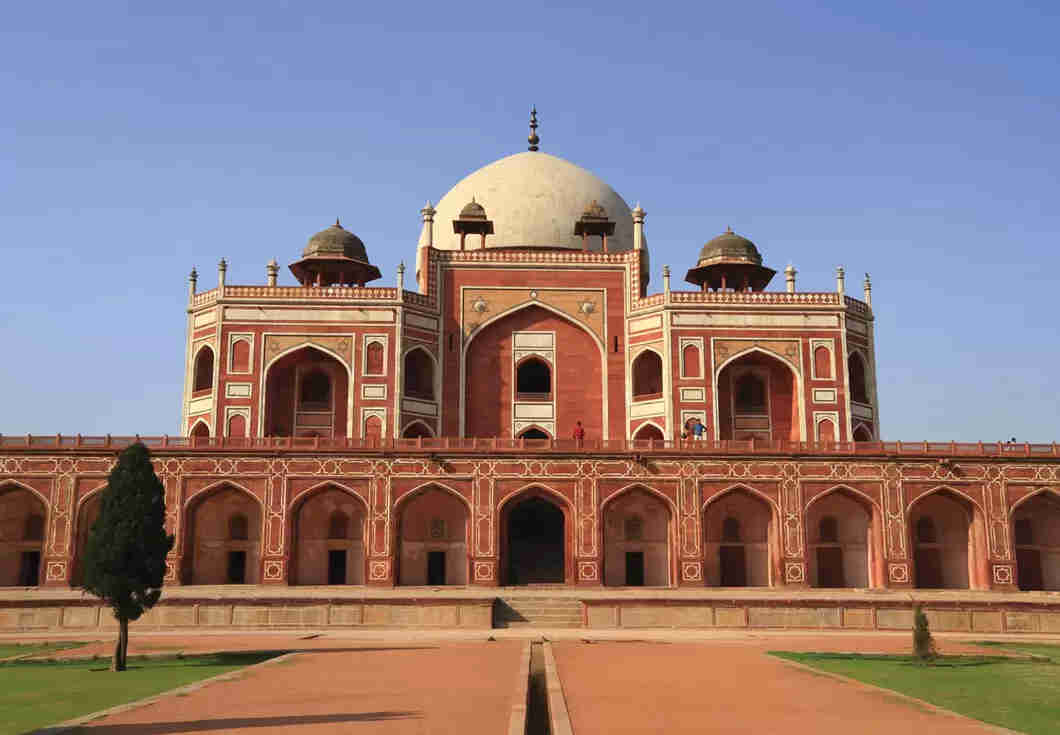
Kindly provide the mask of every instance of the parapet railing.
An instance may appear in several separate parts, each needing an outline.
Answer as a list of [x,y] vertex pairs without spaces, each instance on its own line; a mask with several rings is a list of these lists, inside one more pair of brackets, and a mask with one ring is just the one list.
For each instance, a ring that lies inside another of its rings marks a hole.
[[0,435],[0,450],[119,450],[138,441],[151,448],[199,451],[328,451],[448,453],[495,453],[499,452],[637,454],[737,455],[813,455],[975,457],[1060,457],[1060,446],[1056,443],[913,442],[893,441],[843,442],[804,442],[780,440],[710,440],[536,439],[429,437],[410,439],[379,438],[275,437],[251,438],[224,437],[123,436]]
[[[382,301],[395,301],[397,297],[397,289],[392,287],[367,287],[363,288],[342,286],[307,287],[301,286],[253,286],[225,285],[223,297],[227,299],[233,298],[278,299],[293,301],[308,301],[322,299]],[[218,288],[196,293],[192,298],[192,306],[197,307],[215,302],[221,296]]]

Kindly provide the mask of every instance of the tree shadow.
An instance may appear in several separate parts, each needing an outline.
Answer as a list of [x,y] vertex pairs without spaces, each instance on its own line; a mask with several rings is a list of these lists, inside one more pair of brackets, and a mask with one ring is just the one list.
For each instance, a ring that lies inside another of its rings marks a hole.
[[378,711],[372,712],[319,715],[298,715],[267,717],[243,717],[206,719],[181,722],[159,722],[153,723],[101,725],[89,727],[77,727],[69,732],[96,735],[164,735],[174,733],[188,733],[219,730],[232,731],[244,728],[273,727],[294,727],[304,725],[312,725],[415,719],[421,718],[421,712],[405,711]]

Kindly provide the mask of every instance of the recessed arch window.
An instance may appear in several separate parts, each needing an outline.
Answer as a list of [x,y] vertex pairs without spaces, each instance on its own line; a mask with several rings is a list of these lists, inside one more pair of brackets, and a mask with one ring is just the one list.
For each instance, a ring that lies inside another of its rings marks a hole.
[[736,379],[734,389],[734,409],[740,413],[767,413],[766,383],[761,377],[753,372],[745,372]]
[[205,346],[197,353],[194,364],[193,379],[193,391],[211,390],[213,383],[214,359],[214,352],[209,346]]
[[852,352],[848,359],[848,368],[850,384],[850,396],[853,401],[865,404],[869,403],[865,364],[859,352]]
[[820,541],[826,543],[838,543],[838,520],[833,516],[825,516],[820,519],[818,531]]
[[516,384],[517,400],[551,400],[552,394],[552,372],[550,366],[542,359],[535,357],[530,357],[520,362],[516,369]]
[[250,342],[244,339],[237,339],[232,343],[231,350],[231,371],[238,373],[245,373],[250,371]]
[[832,365],[831,352],[826,346],[818,346],[814,351],[814,370],[816,378],[825,379],[830,379],[833,377],[832,372]]
[[229,517],[228,524],[229,540],[248,540],[248,520],[246,515],[240,514],[235,514]]
[[937,543],[937,536],[935,524],[932,518],[924,516],[917,521],[916,528],[916,533],[917,541],[921,543]]
[[378,341],[371,341],[365,349],[365,358],[364,375],[383,375],[385,371],[384,368],[384,346],[382,342]]
[[29,541],[39,541],[43,540],[44,532],[44,517],[39,514],[31,514],[25,519],[24,536],[24,540]]
[[542,430],[535,427],[532,427],[525,430],[518,435],[518,438],[536,440],[546,440],[551,438],[547,433]]
[[328,539],[344,539],[348,538],[349,517],[342,511],[336,510],[330,515],[329,522],[329,528]]
[[681,356],[682,358],[682,376],[686,378],[696,378],[700,377],[700,352],[699,347],[695,344],[687,344],[682,350]]
[[639,354],[632,365],[633,398],[638,399],[653,399],[662,397],[662,360],[658,353],[651,350],[645,350]]
[[406,354],[404,362],[404,391],[406,396],[427,400],[434,400],[434,364],[432,359],[424,349],[413,349]]
[[642,540],[643,536],[644,521],[642,517],[638,515],[631,515],[626,518],[624,522],[624,536],[627,541],[638,541]]
[[722,541],[741,542],[741,525],[739,519],[731,516],[724,518],[722,526]]

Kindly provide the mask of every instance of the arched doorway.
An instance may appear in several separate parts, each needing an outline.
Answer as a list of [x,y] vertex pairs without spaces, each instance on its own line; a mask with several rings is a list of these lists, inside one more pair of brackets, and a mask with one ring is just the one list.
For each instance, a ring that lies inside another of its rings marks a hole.
[[213,385],[214,367],[214,353],[211,347],[203,346],[196,355],[194,362],[192,389],[193,394],[201,394],[210,391]]
[[548,433],[537,427],[531,427],[524,430],[518,434],[517,438],[521,439],[536,440],[547,440],[551,438]]
[[183,551],[183,578],[186,584],[256,584],[260,582],[260,556],[262,521],[260,503],[248,493],[232,485],[224,484],[194,499],[187,509]]
[[201,420],[195,423],[189,435],[193,439],[202,439],[209,438],[210,434],[209,426],[205,422]]
[[773,578],[773,549],[775,542],[774,516],[771,506],[759,496],[743,488],[735,488],[709,503],[706,508],[704,522],[706,569],[705,580],[708,585],[730,587],[771,586]]
[[333,486],[323,486],[302,497],[294,509],[293,522],[291,585],[364,585],[365,554],[364,549],[365,525],[365,510],[363,502],[346,490]]
[[0,486],[0,586],[38,586],[41,582],[42,570],[42,556],[46,526],[46,508],[34,492],[17,485]]
[[335,357],[312,346],[306,346],[285,355],[269,366],[266,379],[265,416],[266,436],[306,436],[347,437],[348,393],[348,373],[346,367]]
[[659,354],[651,350],[644,350],[634,359],[631,370],[632,374],[632,391],[634,400],[650,400],[662,398],[662,360]]
[[398,563],[397,584],[402,585],[466,585],[468,581],[469,554],[468,521],[468,506],[464,501],[448,490],[433,485],[416,492],[410,497],[399,500],[398,526]]
[[552,583],[564,583],[566,579],[566,521],[564,511],[543,492],[532,492],[505,506],[502,521],[503,537],[502,544],[505,554],[502,570],[507,585],[518,585]]
[[754,350],[726,364],[717,377],[717,413],[720,438],[724,440],[745,440],[749,439],[770,440],[802,440],[802,426],[796,376],[791,367],[780,359],[759,350]]
[[851,400],[863,404],[869,404],[869,389],[865,362],[860,353],[855,351],[851,353],[848,358],[848,371],[850,383],[849,387]]
[[853,437],[855,442],[863,442],[872,441],[872,431],[863,423],[857,425],[854,429]]
[[872,586],[871,566],[873,553],[871,542],[873,512],[864,499],[840,487],[813,502],[805,512],[805,522],[807,546],[808,580],[810,586],[824,588],[867,588]]
[[406,426],[402,433],[402,438],[414,439],[421,438],[432,438],[433,434],[428,426],[422,421],[416,420]]
[[608,501],[604,511],[604,568],[603,581],[606,586],[640,586],[663,587],[671,584],[670,566],[671,512],[667,504],[654,494],[639,488],[633,488]]
[[909,520],[914,552],[915,587],[923,589],[969,589],[971,585],[970,562],[970,543],[974,509],[967,500],[944,490],[931,493],[917,500],[910,511]]
[[1012,535],[1017,563],[1017,580],[1020,590],[1060,590],[1060,497],[1050,492],[1042,492],[1019,504],[1012,514]]
[[78,587],[83,581],[84,571],[83,560],[89,534],[91,529],[98,517],[101,509],[102,491],[96,491],[81,504],[77,519],[76,546],[76,551],[71,578],[71,586]]

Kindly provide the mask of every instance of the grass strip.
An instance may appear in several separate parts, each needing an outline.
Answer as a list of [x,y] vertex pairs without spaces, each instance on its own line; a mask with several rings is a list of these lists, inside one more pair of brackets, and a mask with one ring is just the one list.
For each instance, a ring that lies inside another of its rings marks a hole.
[[282,655],[283,651],[259,651],[180,656],[149,657],[130,656],[127,672],[109,672],[110,658],[91,660],[22,660],[0,663],[0,733],[21,733],[157,694]]
[[0,660],[31,655],[37,655],[75,648],[86,645],[86,642],[72,641],[58,641],[56,642],[21,643],[6,643],[0,644]]
[[[942,656],[930,664],[923,664],[911,656],[770,651],[772,655],[879,687],[892,690],[981,721],[1034,735],[1056,734],[1060,715],[1060,666],[1045,658],[1032,659],[997,656]],[[1018,644],[998,643],[998,649],[1023,653]]]

